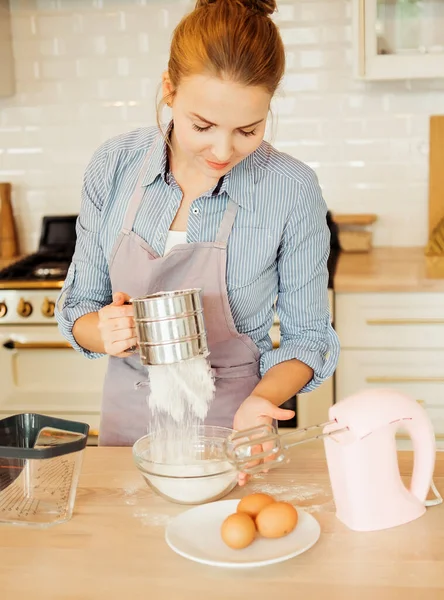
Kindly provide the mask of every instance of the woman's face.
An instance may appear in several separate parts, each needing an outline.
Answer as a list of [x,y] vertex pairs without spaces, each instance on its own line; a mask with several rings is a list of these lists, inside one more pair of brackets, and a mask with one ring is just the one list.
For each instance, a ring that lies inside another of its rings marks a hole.
[[[196,168],[208,177],[219,178],[257,149],[263,140],[271,98],[270,94],[262,88],[237,84],[231,81],[204,75],[194,75],[182,80],[175,93],[171,104],[174,124],[173,143],[189,165]],[[165,75],[163,86],[164,97],[173,91],[167,75]]]

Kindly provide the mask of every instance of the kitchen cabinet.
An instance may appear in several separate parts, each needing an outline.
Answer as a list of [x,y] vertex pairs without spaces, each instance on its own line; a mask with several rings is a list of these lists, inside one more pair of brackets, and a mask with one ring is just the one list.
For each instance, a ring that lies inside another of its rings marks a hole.
[[10,16],[9,0],[0,0],[0,97],[5,97],[13,95],[15,91],[15,82],[14,63],[12,43],[11,21]]
[[444,77],[444,2],[440,0],[353,0],[353,43],[355,75],[360,78],[371,80],[415,79]]
[[341,354],[336,374],[336,397],[338,401],[362,389],[387,387],[404,393],[423,403],[432,421],[437,439],[444,442],[444,292],[399,292],[349,293],[336,293],[335,302],[335,324],[341,343]]

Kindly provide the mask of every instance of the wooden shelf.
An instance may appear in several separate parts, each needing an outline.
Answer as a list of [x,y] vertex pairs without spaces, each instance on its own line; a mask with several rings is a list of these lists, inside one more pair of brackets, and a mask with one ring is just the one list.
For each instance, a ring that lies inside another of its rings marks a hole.
[[345,225],[352,225],[363,226],[370,225],[377,220],[377,214],[335,214],[331,216],[333,220],[338,226]]

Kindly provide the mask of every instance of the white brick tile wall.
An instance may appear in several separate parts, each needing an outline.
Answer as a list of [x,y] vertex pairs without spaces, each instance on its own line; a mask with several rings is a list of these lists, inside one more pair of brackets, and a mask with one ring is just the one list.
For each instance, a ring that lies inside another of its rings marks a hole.
[[[145,124],[155,124],[155,102],[161,74],[167,62],[170,34],[179,19],[194,3],[190,0],[10,0],[18,92],[11,98],[0,99],[0,180],[13,182],[13,199],[23,252],[35,250],[39,236],[41,217],[46,214],[66,214],[78,211],[82,173],[94,149],[108,137]],[[344,212],[375,212],[380,216],[375,231],[375,244],[380,245],[424,245],[427,237],[428,155],[429,115],[444,112],[444,80],[403,82],[365,83],[352,78],[352,49],[351,0],[280,0],[276,23],[280,26],[287,51],[287,71],[283,87],[273,101],[273,118],[269,128],[271,141],[279,148],[307,162],[316,170],[328,204],[332,210]]]

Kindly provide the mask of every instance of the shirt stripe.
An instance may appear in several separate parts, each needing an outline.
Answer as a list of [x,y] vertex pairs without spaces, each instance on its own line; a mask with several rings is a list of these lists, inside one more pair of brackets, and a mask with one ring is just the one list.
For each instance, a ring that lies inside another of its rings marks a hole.
[[[232,169],[217,186],[193,201],[189,215],[187,233],[187,242],[214,241],[229,198],[240,205],[229,241],[226,276],[229,301],[237,330],[251,337],[261,351],[261,375],[282,361],[297,358],[314,369],[314,377],[300,392],[311,391],[334,373],[339,357],[339,340],[330,322],[327,261],[330,249],[330,234],[326,219],[327,208],[315,173],[307,165],[288,155],[278,151],[264,141],[257,150]],[[151,150],[151,159],[143,180],[144,194],[133,228],[159,255],[163,255],[169,228],[180,205],[182,193],[168,169],[166,145],[158,128],[139,129],[110,139],[97,149],[86,169],[83,182],[81,207],[76,227],[77,241],[74,256],[56,306],[56,317],[61,332],[79,352],[90,358],[102,356],[80,348],[72,334],[73,322],[86,313],[96,311],[113,301],[108,264],[146,153]],[[275,308],[280,318],[281,346],[274,350],[268,334],[273,322]]]

